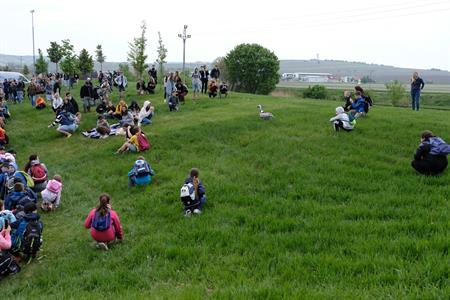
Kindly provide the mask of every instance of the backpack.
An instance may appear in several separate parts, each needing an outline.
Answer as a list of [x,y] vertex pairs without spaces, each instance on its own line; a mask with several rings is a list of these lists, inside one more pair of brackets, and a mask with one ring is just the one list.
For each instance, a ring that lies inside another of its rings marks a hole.
[[450,145],[445,142],[445,141],[438,137],[431,137],[429,141],[430,146],[431,144],[430,154],[435,155],[448,155],[450,152]]
[[47,179],[47,174],[45,169],[43,165],[39,163],[32,166],[31,167],[30,172],[31,177],[35,183],[41,183],[46,181]]
[[102,216],[101,215],[99,211],[96,211],[94,217],[92,221],[91,227],[92,227],[98,231],[105,231],[109,229],[111,224],[111,215],[109,211],[108,212],[106,215]]
[[35,183],[32,177],[27,173],[23,171],[19,171],[15,173],[21,175],[24,179],[26,183],[26,187],[27,185],[29,188],[33,188],[35,185]]
[[16,263],[11,254],[6,251],[1,251],[0,254],[0,279],[5,276],[12,274],[19,273],[20,269],[19,265]]
[[52,193],[57,194],[61,191],[62,183],[56,180],[50,180],[47,185],[46,189]]
[[134,175],[137,177],[146,176],[150,174],[151,172],[148,163],[147,164],[145,160],[138,160],[135,162],[134,169]]
[[180,192],[180,198],[186,209],[190,209],[195,208],[200,204],[199,200],[196,200],[195,193],[195,189],[193,184],[191,183],[186,183],[181,187]]
[[142,151],[149,150],[150,148],[150,144],[145,135],[141,133],[141,134],[137,136],[137,139],[139,146],[140,149],[138,150]]
[[6,196],[14,191],[14,183],[15,185],[14,176],[12,175],[8,175],[10,174],[5,173],[4,181],[3,198],[4,200],[6,197]]
[[27,256],[35,257],[41,246],[41,242],[42,228],[40,222],[36,220],[32,220],[27,223],[23,236],[23,239],[21,245],[21,249],[23,253]]

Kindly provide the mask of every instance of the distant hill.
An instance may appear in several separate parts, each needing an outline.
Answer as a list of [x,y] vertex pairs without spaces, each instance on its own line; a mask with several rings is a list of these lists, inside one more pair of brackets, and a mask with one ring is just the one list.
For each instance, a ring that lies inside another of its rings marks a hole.
[[374,64],[370,64],[359,62],[353,62],[333,60],[280,60],[280,73],[306,72],[321,73],[330,73],[338,77],[349,76],[360,78],[364,76],[368,76],[377,82],[382,83],[397,80],[405,82],[410,80],[413,71],[418,71],[421,77],[427,82],[432,82],[438,84],[450,84],[450,72],[436,69],[426,70],[405,68],[401,68],[390,66]]
[[[397,80],[407,82],[414,71],[418,71],[423,79],[427,82],[432,82],[438,84],[450,84],[450,72],[436,69],[425,70],[406,68],[399,68],[392,66],[354,62],[331,60],[280,60],[280,73],[306,72],[319,73],[330,73],[338,77],[349,76],[360,78],[364,76],[369,76],[377,82],[382,83]],[[21,56],[0,54],[0,66],[4,66],[8,65],[12,69],[17,70],[21,70],[24,63],[29,66],[33,64],[33,56]],[[103,65],[103,70],[117,70],[121,62],[105,62]],[[168,62],[165,68],[170,71],[182,69],[182,62]],[[190,69],[205,64],[211,66],[210,62],[195,62],[193,63],[186,63],[186,68]],[[49,72],[55,72],[55,66],[53,63],[49,63]],[[99,71],[100,65],[95,63],[95,69]]]

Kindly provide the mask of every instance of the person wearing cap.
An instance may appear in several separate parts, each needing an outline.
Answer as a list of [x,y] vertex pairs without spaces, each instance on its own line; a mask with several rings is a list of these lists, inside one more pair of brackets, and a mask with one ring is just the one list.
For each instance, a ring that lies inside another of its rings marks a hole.
[[90,104],[92,100],[94,94],[92,85],[90,81],[90,78],[87,78],[84,85],[81,87],[80,92],[80,98],[83,99],[83,109],[85,113],[89,111],[90,111]]

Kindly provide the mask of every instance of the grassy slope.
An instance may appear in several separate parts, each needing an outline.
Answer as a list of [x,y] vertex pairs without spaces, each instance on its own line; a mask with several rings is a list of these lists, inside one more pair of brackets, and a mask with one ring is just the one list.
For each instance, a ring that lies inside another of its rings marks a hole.
[[[52,174],[63,174],[64,186],[61,210],[43,216],[45,227],[43,259],[23,268],[22,273],[1,283],[2,299],[18,298],[31,299],[92,298],[110,295],[134,298],[200,298],[209,296],[228,299],[278,298],[443,298],[450,293],[449,269],[448,172],[437,178],[418,177],[408,165],[422,129],[430,129],[450,141],[449,112],[425,110],[418,113],[405,109],[386,107],[375,108],[367,119],[361,120],[353,133],[334,133],[328,122],[336,103],[237,94],[224,101],[201,100],[197,105],[190,102],[182,107],[181,112],[169,114],[159,97],[150,97],[157,106],[154,124],[146,128],[154,147],[146,156],[157,173],[154,183],[146,188],[128,189],[126,174],[137,155],[116,156],[112,154],[122,142],[122,138],[114,137],[104,140],[89,140],[78,134],[67,140],[45,126],[51,121],[52,113],[32,111],[28,105],[12,107],[14,119],[7,125],[20,162],[24,164],[29,153],[37,152]],[[124,226],[126,241],[107,252],[93,250],[89,234],[83,227],[84,219],[101,192],[108,192]],[[179,198],[179,188],[188,170],[194,166],[199,167],[206,187],[209,201],[202,217],[183,218]],[[270,122],[259,121],[256,106],[260,103],[277,116]],[[81,129],[89,129],[95,122],[94,112],[84,116]]]

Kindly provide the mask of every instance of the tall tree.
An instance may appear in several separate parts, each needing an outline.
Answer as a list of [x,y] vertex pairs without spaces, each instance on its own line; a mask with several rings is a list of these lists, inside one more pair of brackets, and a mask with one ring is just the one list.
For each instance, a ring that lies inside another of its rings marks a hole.
[[257,44],[240,44],[227,54],[225,60],[225,64],[228,71],[231,83],[236,90],[249,93],[264,94],[268,94],[274,89],[279,80],[279,61],[276,55],[271,51]]
[[78,69],[80,70],[81,74],[86,75],[90,74],[93,71],[94,63],[92,56],[90,55],[86,49],[82,49],[78,57]]
[[36,60],[35,67],[35,73],[38,74],[42,74],[42,73],[46,74],[48,71],[48,64],[45,60],[41,49],[38,49],[38,59]]
[[62,41],[62,47],[64,55],[63,59],[60,64],[63,71],[65,73],[73,75],[78,72],[78,59],[74,51],[74,47],[70,42],[70,40],[66,39]]
[[142,75],[148,66],[145,62],[147,60],[147,56],[145,52],[147,42],[147,38],[145,36],[146,29],[146,25],[145,21],[142,21],[141,28],[141,35],[138,37],[133,39],[133,43],[129,42],[128,60],[131,64],[135,72],[138,77],[138,79],[142,79]]
[[105,61],[106,57],[103,53],[102,47],[99,43],[96,48],[96,60],[99,64],[100,62],[101,72],[102,70],[102,65]]
[[55,63],[56,71],[57,73],[58,71],[58,64],[64,55],[64,52],[63,47],[56,42],[50,42],[50,48],[47,49],[47,53],[49,58],[51,62]]
[[155,61],[158,63],[159,67],[159,77],[161,77],[162,79],[164,72],[164,63],[166,63],[165,58],[166,60],[168,50],[165,47],[162,40],[161,34],[159,31],[158,34],[159,38],[158,43],[159,45],[157,50],[158,56],[157,60]]
[[29,74],[29,69],[27,65],[24,65],[22,72],[22,74],[27,75]]

